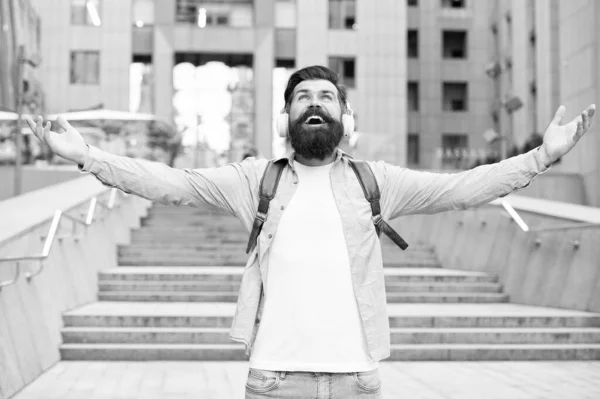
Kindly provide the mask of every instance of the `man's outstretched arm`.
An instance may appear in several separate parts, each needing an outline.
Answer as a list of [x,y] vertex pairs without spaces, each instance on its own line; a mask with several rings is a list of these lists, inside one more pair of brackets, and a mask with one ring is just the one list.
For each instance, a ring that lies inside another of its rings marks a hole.
[[87,145],[80,133],[63,118],[59,117],[58,122],[65,131],[61,133],[51,132],[49,121],[43,126],[43,120],[40,116],[35,122],[30,117],[26,119],[35,136],[45,143],[58,155],[79,165],[80,170],[91,173],[104,184],[147,199],[165,204],[214,207],[237,216],[244,214],[252,208],[251,187],[255,172],[249,165],[249,161],[217,168],[193,169],[177,169],[161,163],[115,155]]
[[588,129],[592,122],[596,106],[592,104],[577,117],[567,124],[560,126],[566,109],[561,105],[546,131],[541,146],[524,154],[518,155],[494,164],[480,166],[464,172],[448,174],[415,171],[386,164],[382,166],[385,181],[382,196],[382,207],[391,219],[403,215],[422,213],[429,214],[451,210],[464,209],[484,204],[515,191],[527,187],[535,176],[546,171],[556,160],[570,151]]

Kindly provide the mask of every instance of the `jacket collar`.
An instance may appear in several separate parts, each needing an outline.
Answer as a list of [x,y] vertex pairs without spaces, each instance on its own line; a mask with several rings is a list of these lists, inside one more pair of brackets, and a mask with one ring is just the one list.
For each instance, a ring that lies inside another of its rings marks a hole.
[[[283,156],[275,159],[274,158],[274,162],[287,162],[291,167],[293,165],[293,161],[295,158],[295,153],[294,151],[290,151]],[[340,160],[344,157],[347,157],[353,159],[353,157],[352,156],[341,149],[340,148],[336,148],[336,157],[334,161],[334,163],[338,162]]]

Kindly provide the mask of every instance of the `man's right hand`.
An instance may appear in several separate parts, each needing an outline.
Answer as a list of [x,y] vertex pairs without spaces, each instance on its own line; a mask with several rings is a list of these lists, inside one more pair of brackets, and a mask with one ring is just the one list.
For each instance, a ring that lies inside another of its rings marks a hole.
[[88,148],[81,134],[75,129],[61,116],[58,117],[58,123],[64,132],[60,133],[54,132],[50,130],[51,125],[48,120],[44,126],[42,116],[38,116],[35,122],[29,115],[24,117],[35,136],[41,141],[50,147],[53,152],[63,158],[79,164],[83,165],[88,151]]

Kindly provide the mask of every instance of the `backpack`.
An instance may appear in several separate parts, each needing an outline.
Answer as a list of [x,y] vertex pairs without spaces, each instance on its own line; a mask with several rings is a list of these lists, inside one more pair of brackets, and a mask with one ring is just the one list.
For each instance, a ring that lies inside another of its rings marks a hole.
[[[407,249],[408,245],[397,232],[390,227],[382,218],[380,214],[380,194],[378,185],[374,175],[368,164],[364,161],[353,160],[349,159],[350,166],[356,175],[360,184],[366,199],[370,204],[372,212],[372,219],[375,226],[377,235],[380,236],[382,231],[397,245],[403,250]],[[285,165],[285,161],[277,162],[271,160],[267,165],[260,182],[259,203],[246,251],[247,255],[254,247],[263,225],[267,217],[270,201],[274,198],[281,175]]]

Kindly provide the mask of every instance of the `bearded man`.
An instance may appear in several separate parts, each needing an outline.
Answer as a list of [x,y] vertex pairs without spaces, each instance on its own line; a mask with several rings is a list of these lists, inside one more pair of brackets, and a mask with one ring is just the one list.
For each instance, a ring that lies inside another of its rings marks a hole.
[[[284,94],[286,103],[279,128],[283,136],[288,130],[292,153],[276,161],[284,163],[276,194],[270,203],[269,212],[245,268],[230,336],[232,340],[244,343],[250,361],[246,387],[246,398],[382,398],[382,389],[378,363],[390,355],[390,335],[380,243],[372,219],[372,212],[346,154],[338,146],[344,134],[352,130],[351,112],[344,90],[338,83],[336,74],[323,66],[312,66],[297,71],[291,76]],[[175,169],[163,164],[113,155],[86,144],[80,134],[63,119],[58,119],[65,133],[54,133],[41,117],[28,122],[35,135],[60,156],[77,163],[82,171],[91,173],[103,183],[150,200],[165,204],[218,207],[240,219],[247,233],[252,229],[259,201],[259,186],[268,161],[251,157],[222,167],[198,169]],[[528,152],[497,163],[454,174],[439,174],[414,171],[381,161],[368,163],[381,191],[381,215],[386,221],[407,214],[432,213],[478,206],[527,186],[535,176],[547,170],[555,160],[567,153],[587,130],[592,121],[596,106],[591,105],[570,123],[560,126],[565,109],[560,107],[545,133],[542,145]]]

